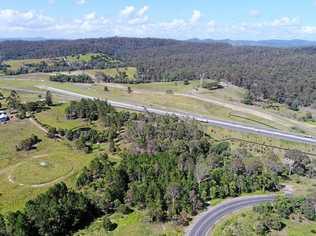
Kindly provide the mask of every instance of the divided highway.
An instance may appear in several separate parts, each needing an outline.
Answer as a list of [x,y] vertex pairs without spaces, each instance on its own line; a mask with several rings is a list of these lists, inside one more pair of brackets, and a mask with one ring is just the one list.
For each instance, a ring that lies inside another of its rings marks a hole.
[[[262,127],[257,127],[234,122],[212,119],[205,117],[201,116],[197,114],[181,112],[175,112],[159,109],[131,104],[107,100],[109,104],[115,107],[120,108],[132,110],[142,112],[148,112],[163,115],[174,115],[181,118],[193,119],[211,125],[234,130],[266,136],[280,139],[284,140],[304,143],[311,144],[316,144],[316,138],[283,132],[278,130],[261,128]],[[77,98],[98,99],[98,98],[68,91],[51,87],[43,86],[37,86],[38,88],[51,91],[51,92],[62,95],[65,95]]]
[[266,196],[257,196],[240,198],[231,200],[221,204],[209,210],[205,213],[192,224],[191,228],[187,231],[186,236],[205,236],[209,235],[212,229],[221,218],[243,208],[250,207],[261,203],[274,201],[275,197],[274,195],[268,195]]

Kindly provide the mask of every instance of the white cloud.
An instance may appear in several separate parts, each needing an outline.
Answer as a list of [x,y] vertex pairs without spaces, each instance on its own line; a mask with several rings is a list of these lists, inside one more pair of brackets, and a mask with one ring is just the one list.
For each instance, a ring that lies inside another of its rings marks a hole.
[[77,18],[73,19],[54,18],[37,11],[32,10],[28,11],[20,11],[9,9],[0,9],[0,35],[7,37],[25,37],[44,36],[50,38],[73,38],[96,37],[104,37],[116,35],[121,36],[142,36],[154,37],[185,38],[201,37],[214,38],[244,38],[248,39],[259,38],[312,38],[316,37],[316,25],[303,25],[298,17],[285,16],[267,21],[261,21],[245,22],[230,24],[222,24],[214,20],[201,20],[202,16],[200,11],[194,10],[191,15],[183,19],[173,19],[163,22],[159,21],[153,22],[148,15],[149,7],[145,6],[138,8],[131,6],[127,6],[114,17],[109,18],[105,16],[99,15],[95,12],[90,12]]
[[262,14],[261,13],[260,11],[256,9],[253,9],[249,11],[249,16],[254,17],[258,17]]
[[191,24],[195,24],[196,23],[200,20],[201,16],[201,12],[197,10],[194,10],[191,17],[190,22]]
[[[125,24],[132,25],[139,25],[137,26],[142,27],[149,21],[149,17],[145,14],[148,12],[149,8],[150,7],[146,5],[139,9],[136,9],[136,7],[129,5],[120,11],[120,15],[121,17],[119,21],[119,25]],[[127,28],[125,27],[124,27],[125,29]]]
[[309,34],[316,34],[316,26],[303,26],[302,29],[302,33]]
[[163,29],[171,30],[172,29],[177,29],[185,27],[188,24],[182,19],[175,19],[169,22],[163,22],[159,24]]
[[88,0],[76,0],[76,4],[81,5],[82,5],[86,4]]
[[197,10],[194,10],[190,19],[186,20],[182,19],[174,19],[170,21],[166,22],[162,22],[159,24],[162,28],[169,29],[177,29],[190,28],[200,20],[201,16],[201,12]]
[[300,22],[299,18],[295,17],[294,18],[286,17],[283,17],[276,19],[271,22],[271,26],[277,27],[288,26],[298,25]]
[[148,12],[149,8],[150,7],[146,5],[144,6],[140,9],[138,10],[137,15],[139,17],[144,17],[144,15]]
[[128,23],[129,24],[133,25],[138,24],[143,24],[148,22],[149,18],[148,16],[143,16],[145,17],[137,17],[129,20]]
[[86,14],[84,17],[84,19],[89,21],[92,20],[96,19],[96,17],[97,17],[95,12],[93,12]]
[[212,20],[208,22],[207,27],[208,32],[215,32],[216,30],[216,26],[217,28],[216,22],[213,20]]
[[135,7],[131,5],[128,5],[130,6],[126,6],[122,11],[121,9],[120,15],[125,17],[129,17],[131,15],[135,12]]
[[37,29],[41,29],[52,25],[55,21],[53,18],[49,17],[37,12],[33,11],[18,11],[10,9],[3,9],[5,10],[0,10],[0,28],[3,29],[7,29],[13,31],[11,30],[18,29],[22,30],[31,29],[35,30]]

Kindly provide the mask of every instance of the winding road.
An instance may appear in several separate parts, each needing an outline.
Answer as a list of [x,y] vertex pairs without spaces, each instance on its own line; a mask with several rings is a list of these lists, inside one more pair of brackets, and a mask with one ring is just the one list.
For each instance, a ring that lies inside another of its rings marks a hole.
[[218,206],[209,208],[208,210],[198,217],[196,219],[188,229],[185,236],[205,236],[210,235],[210,232],[219,220],[225,216],[230,214],[241,209],[253,206],[261,203],[274,201],[276,195],[265,195],[263,196],[242,197],[226,201]]
[[[161,115],[174,115],[181,118],[187,119],[191,119],[195,120],[211,125],[219,127],[226,128],[243,132],[256,134],[269,137],[276,138],[284,140],[297,142],[311,144],[316,144],[316,138],[312,137],[295,134],[285,132],[274,129],[269,129],[253,126],[243,124],[235,122],[207,118],[196,114],[184,112],[176,112],[148,107],[138,105],[107,100],[108,103],[115,107],[120,108],[142,112],[146,112],[153,113]],[[101,99],[96,97],[85,95],[69,91],[46,86],[37,86],[37,88],[48,90],[56,94],[65,95],[76,98],[97,99]]]

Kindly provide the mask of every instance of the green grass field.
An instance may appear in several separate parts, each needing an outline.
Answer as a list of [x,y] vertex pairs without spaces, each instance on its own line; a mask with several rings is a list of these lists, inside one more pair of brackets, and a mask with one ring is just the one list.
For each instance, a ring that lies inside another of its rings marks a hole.
[[[99,73],[103,73],[108,76],[114,77],[120,74],[118,73],[121,72],[125,72],[130,80],[133,80],[135,77],[137,73],[137,69],[134,67],[120,67],[122,68],[118,68],[100,69],[87,70],[81,71],[84,73],[89,75],[93,77],[97,74]],[[75,72],[73,73],[77,73],[79,72]]]
[[92,60],[92,56],[93,57],[101,54],[91,53],[89,53],[87,54],[74,55],[68,56],[67,55],[66,60],[72,62],[88,62]]
[[4,64],[8,65],[9,67],[10,65],[9,70],[16,70],[23,66],[23,65],[30,64],[40,64],[42,61],[49,62],[49,59],[22,59],[20,60],[9,60],[4,62]]
[[[94,154],[87,155],[81,152],[74,150],[67,142],[48,139],[44,133],[27,120],[21,121],[11,121],[5,125],[0,125],[0,189],[0,212],[3,213],[22,208],[26,201],[33,198],[40,193],[45,191],[57,181],[64,181],[70,186],[74,186],[75,179],[79,171],[92,160]],[[22,140],[31,136],[32,133],[36,135],[43,141],[38,144],[36,149],[28,152],[16,152],[15,145]],[[46,161],[49,166],[40,166],[41,161]],[[44,184],[44,186],[33,186],[32,185]]]
[[76,120],[67,120],[65,116],[65,108],[69,105],[65,103],[66,104],[61,104],[54,107],[51,107],[51,109],[40,113],[36,114],[36,118],[42,123],[46,125],[48,125],[52,127],[64,129],[71,129],[82,126],[87,125],[87,124],[88,123],[78,119]]
[[[22,93],[19,93],[19,96],[21,100],[26,102],[31,101],[38,100],[39,98],[39,94]],[[10,92],[10,90],[5,89],[1,89],[0,87],[0,93],[2,93],[5,97],[9,96]],[[1,100],[0,102],[4,108],[6,105],[5,99],[3,100]]]
[[112,62],[117,62],[117,61],[110,57],[106,55],[98,53],[88,53],[86,54],[72,55],[65,57],[66,61],[73,62],[89,62],[95,57],[102,57],[105,61]]
[[[10,176],[12,180],[18,184],[28,185],[28,186],[32,185],[36,185],[49,183],[62,177],[72,173],[73,169],[72,161],[67,160],[67,157],[57,156],[53,153],[52,153],[46,157],[45,156],[23,162],[19,165],[14,168],[10,172]],[[30,175],[30,170],[32,171]]]
[[[152,92],[140,92],[136,91],[129,94],[127,93],[127,89],[119,87],[111,87],[108,92],[104,92],[104,87],[100,85],[82,85],[67,83],[59,84],[61,83],[45,82],[46,85],[51,87],[63,89],[78,93],[97,97],[101,99],[107,99],[124,102],[132,102],[136,104],[151,106],[166,109],[170,109],[183,112],[192,112],[214,118],[225,119],[237,121],[240,121],[240,118],[231,116],[232,110],[218,105],[192,98],[170,94],[162,93],[164,94],[159,94]],[[265,127],[270,127],[270,125],[263,125],[273,123],[260,117],[248,114],[240,114],[250,119],[246,122],[248,123]],[[286,127],[279,126],[280,129],[286,129]],[[135,87],[131,86],[132,90]],[[161,99],[162,95],[164,99]],[[273,125],[277,124],[270,124]]]
[[114,231],[110,232],[105,231],[102,226],[102,218],[98,219],[87,228],[75,234],[75,236],[99,236],[103,235],[114,236],[123,236],[127,235],[132,236],[159,236],[163,235],[170,236],[178,236],[183,235],[181,228],[175,225],[170,223],[162,224],[151,224],[147,222],[146,223],[145,214],[143,211],[135,211],[128,215],[123,215],[119,213],[113,214],[110,218],[112,222],[117,224],[118,226]]

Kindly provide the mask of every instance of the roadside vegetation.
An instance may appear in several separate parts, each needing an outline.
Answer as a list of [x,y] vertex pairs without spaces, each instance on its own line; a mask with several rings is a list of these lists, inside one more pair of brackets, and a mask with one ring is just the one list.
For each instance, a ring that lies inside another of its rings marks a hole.
[[256,206],[249,210],[243,210],[228,217],[220,222],[212,231],[212,235],[216,236],[245,235],[270,235],[277,236],[286,235],[290,236],[303,235],[310,236],[315,235],[316,229],[316,223],[315,221],[316,217],[314,204],[312,198],[304,198],[300,197],[290,198],[286,198],[282,197],[277,199],[275,203],[267,203]]

